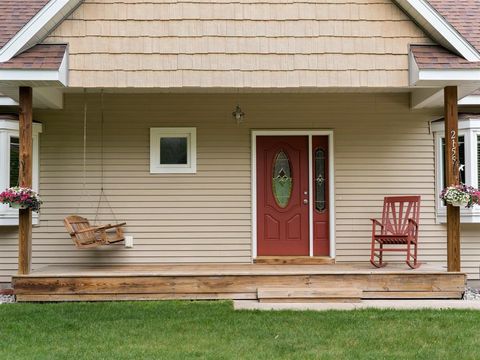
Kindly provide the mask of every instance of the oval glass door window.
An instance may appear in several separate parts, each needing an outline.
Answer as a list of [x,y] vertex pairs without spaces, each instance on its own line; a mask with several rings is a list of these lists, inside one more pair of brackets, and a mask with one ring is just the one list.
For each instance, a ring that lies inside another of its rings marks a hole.
[[290,161],[286,153],[281,149],[274,158],[273,163],[272,190],[276,202],[279,207],[284,208],[288,206],[292,193],[293,180],[291,174],[291,170]]
[[315,153],[315,209],[320,212],[326,209],[326,166],[325,152],[321,149],[317,149]]

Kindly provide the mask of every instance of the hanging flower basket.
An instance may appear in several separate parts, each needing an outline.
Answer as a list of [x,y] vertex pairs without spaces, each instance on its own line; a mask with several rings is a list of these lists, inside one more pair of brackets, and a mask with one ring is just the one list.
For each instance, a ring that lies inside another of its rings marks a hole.
[[17,203],[11,203],[8,205],[12,208],[19,209],[26,209],[29,208],[25,205],[22,205]]
[[448,204],[458,207],[463,207],[470,208],[476,205],[480,205],[480,190],[474,188],[463,184],[462,185],[452,186],[446,188],[441,192],[440,198]]
[[21,209],[32,209],[32,211],[39,212],[42,201],[36,192],[29,188],[12,187],[0,193],[0,203],[7,204],[12,208]]

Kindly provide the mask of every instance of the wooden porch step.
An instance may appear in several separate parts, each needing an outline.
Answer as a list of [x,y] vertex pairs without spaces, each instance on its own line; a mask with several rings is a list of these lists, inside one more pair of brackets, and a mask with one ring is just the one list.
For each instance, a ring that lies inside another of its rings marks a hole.
[[329,302],[356,303],[360,302],[363,294],[363,291],[359,289],[349,289],[303,288],[257,288],[257,295],[259,302],[294,302],[292,303],[301,302]]

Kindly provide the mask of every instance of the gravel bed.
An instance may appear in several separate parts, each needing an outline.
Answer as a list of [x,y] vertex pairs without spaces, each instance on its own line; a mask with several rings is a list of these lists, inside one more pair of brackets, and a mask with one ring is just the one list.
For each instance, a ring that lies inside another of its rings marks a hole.
[[[468,288],[466,288],[464,293],[463,300],[475,300],[480,301],[480,289]],[[1,295],[0,293],[0,304],[11,303],[15,303],[15,296],[13,295]]]
[[466,288],[465,291],[463,298],[465,300],[480,300],[480,290],[478,289],[470,288]]
[[14,303],[15,301],[15,296],[13,295],[0,295],[0,304],[9,303]]

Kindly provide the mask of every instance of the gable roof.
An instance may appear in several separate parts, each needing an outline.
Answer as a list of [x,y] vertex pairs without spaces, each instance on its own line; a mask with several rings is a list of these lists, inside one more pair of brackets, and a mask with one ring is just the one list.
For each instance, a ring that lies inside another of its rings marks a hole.
[[0,3],[0,48],[2,47],[30,21],[48,2],[50,0],[25,0],[21,1],[9,0],[2,0]]
[[[470,61],[480,61],[480,27],[475,19],[480,19],[480,0],[393,0],[416,21],[426,31],[443,46],[454,51]],[[6,61],[38,43],[82,2],[82,0],[0,0],[0,62]],[[24,39],[18,39],[19,46],[14,46],[9,52],[7,48],[21,35],[26,32]]]

